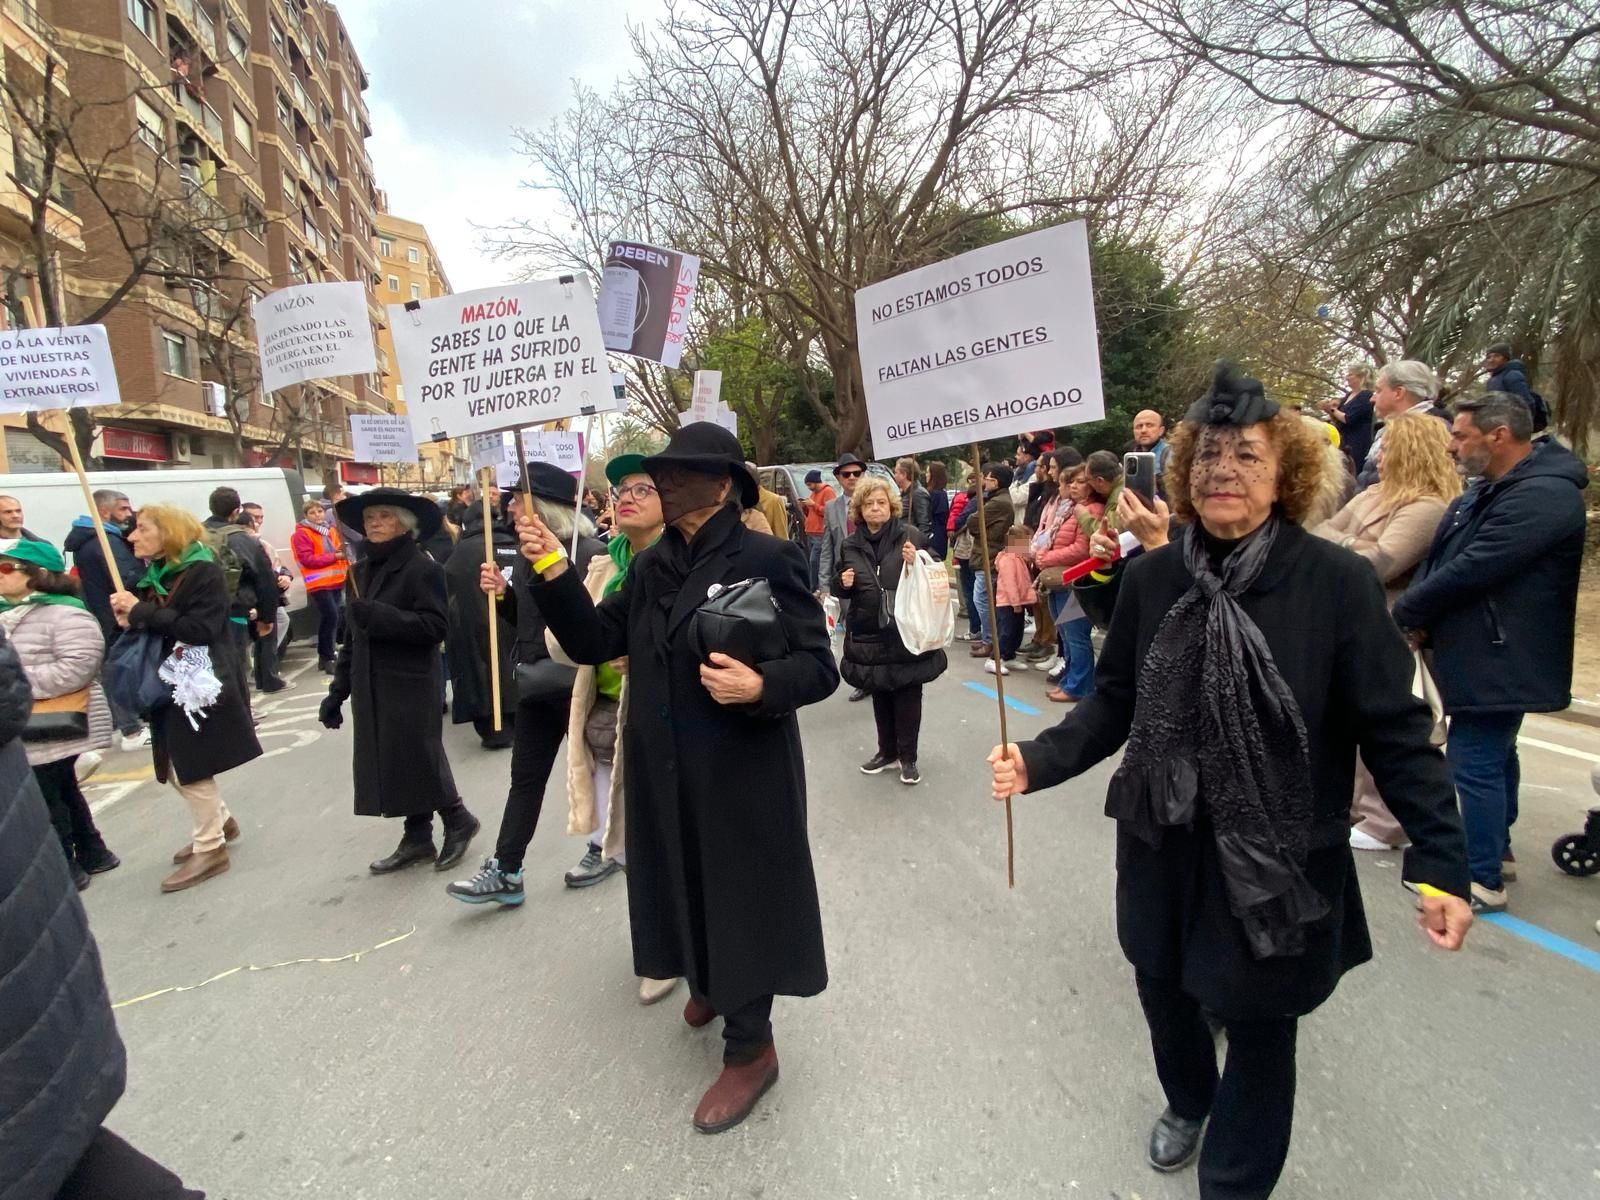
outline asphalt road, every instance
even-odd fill
[[[1067,788],[1016,802],[1017,888],[1006,890],[1003,811],[986,798],[982,757],[995,741],[995,701],[967,686],[988,681],[956,647],[951,671],[928,691],[919,788],[856,772],[873,748],[870,711],[839,694],[804,713],[812,826],[833,983],[820,998],[778,1001],[774,1018],[784,1077],[748,1123],[716,1138],[694,1132],[689,1114],[719,1066],[720,1038],[680,1022],[682,993],[648,1010],[636,1003],[621,877],[577,893],[561,884],[582,846],[565,835],[565,794],[555,782],[528,860],[529,900],[520,911],[471,910],[444,897],[444,878],[423,867],[378,879],[364,865],[393,846],[399,826],[350,814],[348,729],[326,734],[314,722],[323,682],[303,656],[289,661],[298,686],[257,706],[269,756],[223,778],[224,793],[244,828],[229,875],[174,897],[156,891],[187,831],[182,801],[148,780],[147,755],[108,755],[89,792],[123,868],[97,879],[85,896],[109,976],[130,1058],[130,1087],[110,1124],[214,1197],[434,1200],[484,1196],[616,1199],[689,1197],[816,1200],[998,1196],[1164,1200],[1197,1195],[1193,1172],[1162,1178],[1143,1162],[1145,1134],[1162,1105],[1131,980],[1113,932],[1113,826],[1100,813],[1109,764]],[[1359,856],[1377,955],[1301,1026],[1296,1136],[1280,1198],[1562,1200],[1600,1194],[1600,1088],[1592,1071],[1600,1020],[1600,958],[1578,963],[1537,941],[1542,930],[1599,952],[1600,880],[1567,879],[1549,863],[1549,842],[1580,827],[1600,734],[1546,719],[1525,730],[1521,871],[1511,909],[1532,931],[1480,923],[1458,956],[1430,949],[1416,930],[1395,854]],[[486,828],[473,851],[489,854],[510,764],[459,727],[446,734],[458,781]],[[1008,680],[1022,705],[1048,709],[1038,673]],[[1014,739],[1056,717],[1012,711]]]

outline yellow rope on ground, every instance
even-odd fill
[[[165,995],[192,991],[242,972],[256,972],[303,964],[334,964],[349,961],[359,962],[364,956],[391,946],[412,936],[416,931],[414,924],[407,932],[384,941],[368,949],[352,951],[338,957],[307,957],[263,965],[251,965],[234,967],[192,985],[177,985],[157,990],[115,1003],[111,1006],[114,1010],[124,1008]]]

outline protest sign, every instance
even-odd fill
[[[713,370],[697,370],[694,375],[691,403],[688,413],[688,422],[714,421],[719,407],[719,402],[722,372]]]
[[[418,461],[416,446],[411,437],[409,422],[405,416],[351,414],[350,418],[351,444],[354,461],[362,463],[414,463]]]
[[[584,469],[584,434],[573,432],[527,431],[523,434],[525,453],[529,462],[546,462],[557,466],[567,473],[580,476]]]
[[[388,306],[392,333],[414,438],[418,444],[566,418],[611,408],[615,403],[593,298],[587,276],[580,274]]]
[[[880,458],[1098,420],[1104,415],[1085,223],[1078,221],[1022,235],[861,289],[856,294],[858,342],[874,449]]]
[[[695,256],[641,243],[620,241],[611,243],[604,270],[598,312],[606,349],[654,361],[670,368],[678,367],[698,280],[700,260]]]
[[[273,291],[255,302],[252,310],[262,371],[261,387],[267,394],[286,386],[311,380],[370,373],[377,370],[376,352],[364,285],[358,281],[304,284]]]
[[[0,332],[0,411],[17,413],[42,410],[117,404],[121,398],[104,325],[79,326],[23,329]]]
[[[738,418],[736,413],[726,405],[718,404],[712,420],[736,436],[738,432]]]

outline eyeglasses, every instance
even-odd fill
[[[611,494],[614,502],[626,499],[638,501],[643,501],[658,493],[658,489],[650,484],[639,483],[631,485],[613,488]]]
[[[0,560],[0,574],[8,575],[22,570],[21,564],[10,560]]]
[[[862,477],[865,471],[860,470],[848,470],[844,471],[836,472],[836,477],[841,480],[852,479],[858,479]]]

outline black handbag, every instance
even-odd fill
[[[709,665],[711,653],[722,653],[748,666],[785,657],[790,649],[781,619],[781,610],[766,579],[754,578],[727,585],[714,585],[707,599],[694,613],[689,626],[690,647],[701,661]]]
[[[29,719],[20,736],[25,743],[32,743],[84,739],[89,735],[88,707],[90,702],[90,690],[88,686],[57,697],[34,701]]]
[[[518,662],[513,666],[513,680],[519,703],[564,701],[571,698],[578,669],[560,663],[552,658],[544,657],[528,663]]]

